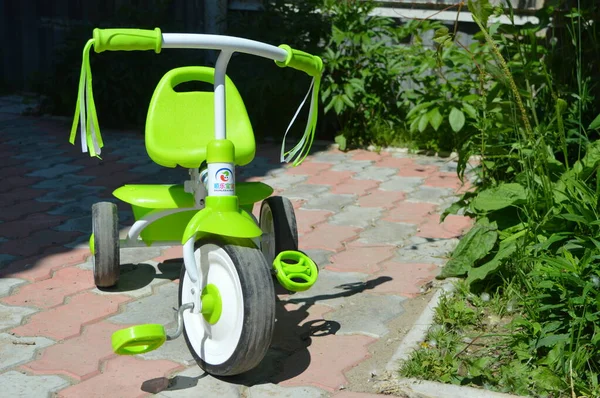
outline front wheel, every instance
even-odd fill
[[[261,249],[269,265],[272,266],[274,260],[279,253],[286,251],[294,251],[298,250],[298,234],[296,218],[292,202],[287,198],[279,196],[273,196],[266,199],[262,202],[260,213],[260,227],[263,232],[261,240]]]
[[[194,255],[200,276],[203,295],[210,294],[220,299],[219,312],[193,313],[189,311],[184,312],[184,336],[189,349],[201,368],[212,375],[221,376],[231,376],[243,373],[257,366],[263,359],[271,343],[275,320],[275,294],[269,269],[261,252],[250,240],[243,240],[234,244],[211,240],[196,242]],[[179,306],[193,301],[195,297],[192,292],[194,286],[183,266],[181,275],[179,293]],[[202,299],[204,308],[207,303]]]

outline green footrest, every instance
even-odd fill
[[[289,291],[298,292],[307,290],[315,284],[318,274],[318,268],[312,259],[303,253],[296,251],[283,251],[274,259],[273,266],[276,272],[276,276],[280,284]]]
[[[112,335],[112,348],[115,353],[121,355],[131,355],[142,354],[159,348],[166,340],[166,333],[162,324],[145,324],[143,325],[138,325],[116,331]]]

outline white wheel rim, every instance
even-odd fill
[[[265,204],[262,209],[260,217],[260,226],[263,233],[261,240],[261,250],[267,261],[269,265],[272,265],[276,255],[274,223],[273,216],[272,212],[269,205]]]
[[[199,268],[202,288],[209,284],[213,284],[218,288],[222,302],[222,312],[218,321],[213,325],[209,324],[201,313],[196,314],[189,311],[184,312],[184,320],[187,337],[197,356],[210,365],[219,365],[227,361],[233,354],[236,349],[242,333],[244,312],[243,307],[244,303],[240,280],[232,260],[225,250],[215,244],[205,244],[194,252],[196,264]],[[194,285],[185,273],[182,289],[182,304],[195,301],[191,291]]]

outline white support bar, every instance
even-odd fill
[[[222,50],[215,64],[214,87],[214,109],[215,131],[215,139],[226,139],[226,99],[225,97],[226,93],[225,89],[226,73],[227,66],[232,54],[232,52],[228,50]]]
[[[162,33],[162,48],[196,49],[221,50],[228,52],[239,52],[262,57],[277,61],[285,61],[288,55],[287,51],[278,47],[252,40],[221,35],[175,33]]]

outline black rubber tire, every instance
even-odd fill
[[[213,239],[196,241],[195,250],[205,244],[215,244],[224,250],[230,258],[236,269],[240,282],[244,302],[242,331],[236,347],[229,359],[220,364],[212,364],[207,362],[195,350],[190,342],[188,335],[191,331],[187,328],[184,316],[184,337],[189,350],[201,368],[208,373],[215,376],[232,376],[244,373],[258,366],[265,356],[271,344],[275,323],[275,302],[276,298],[271,276],[264,257],[252,240],[246,239],[234,241],[227,243]],[[182,267],[179,286],[178,303],[182,306],[182,295],[184,283],[184,278],[188,279],[185,267]],[[227,308],[222,308],[223,313],[227,311]]]
[[[118,226],[118,212],[116,204],[108,202],[99,202],[92,205],[92,219],[94,238],[93,271],[95,286],[102,288],[112,287],[118,283],[120,271],[120,246]]]
[[[298,235],[297,224],[293,205],[289,199],[281,196],[273,196],[264,200],[261,205],[260,216],[260,220],[259,224],[262,230],[265,231],[265,224],[269,222],[268,211],[272,216],[275,246],[275,251],[273,259],[267,252],[266,248],[262,251],[268,263],[272,265],[274,258],[283,251],[293,250],[294,251],[298,250]],[[268,237],[263,236],[261,239],[261,250],[263,247],[263,242]]]

